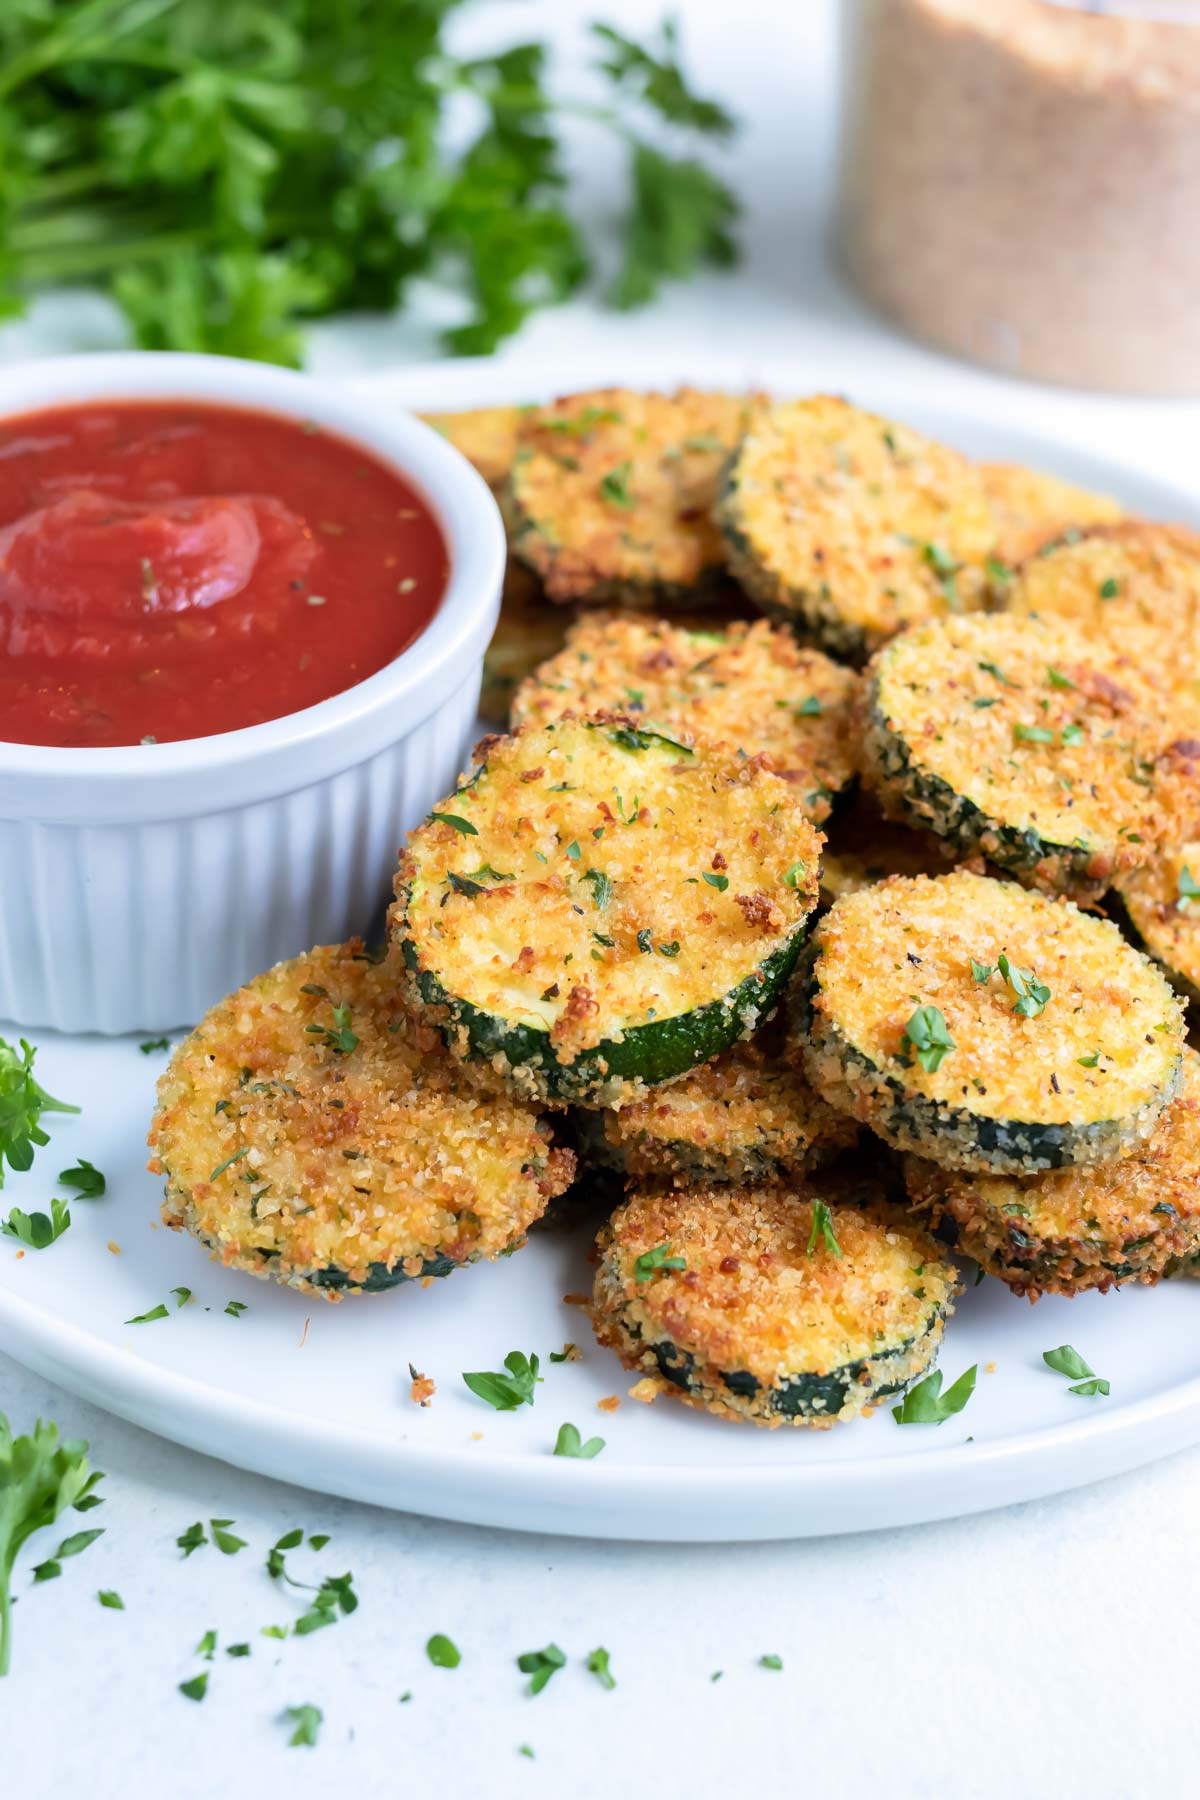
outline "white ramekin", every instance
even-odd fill
[[[370,451],[409,479],[432,507],[451,552],[449,585],[439,610],[419,638],[390,664],[351,689],[288,717],[212,737],[151,746],[65,750],[0,742],[0,1018],[22,1026],[108,1033],[168,1029],[192,1022],[218,998],[278,959],[365,929],[387,891],[401,837],[452,786],[470,748],[484,655],[497,615],[505,552],[503,527],[493,499],[480,477],[438,434],[408,414],[374,413],[361,402],[301,374],[231,359],[153,352],[54,359],[0,370],[0,418],[71,401],[153,396],[225,403],[316,422]]]

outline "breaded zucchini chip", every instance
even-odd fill
[[[1072,1295],[1093,1288],[1103,1291],[1124,1281],[1151,1283],[1200,1254],[1200,1060],[1190,1048],[1185,1054],[1184,1083],[1179,1097],[1162,1113],[1151,1135],[1131,1155],[1093,1167],[1055,1170],[1020,1179],[946,1171],[917,1157],[905,1159],[905,1176],[911,1201],[940,1235],[946,1235],[985,1270],[1034,1301],[1044,1292]]]
[[[528,408],[511,405],[454,412],[421,415],[425,422],[441,433],[472,465],[494,491],[499,492],[507,482],[516,451],[519,426]]]
[[[1182,1081],[1183,1009],[1159,970],[1107,921],[1012,883],[957,870],[941,877],[896,878],[838,900],[815,928],[802,1023],[804,1064],[813,1086],[833,1107],[859,1119],[900,1150],[913,1150],[947,1167],[1024,1174],[1128,1154],[1148,1138]]]
[[[785,1177],[817,1166],[858,1140],[857,1123],[833,1112],[811,1089],[800,1071],[756,1042],[738,1044],[677,1080],[626,1106],[579,1115],[583,1156],[636,1178],[666,1178],[677,1183],[693,1181],[744,1183]]]
[[[867,779],[892,817],[943,836],[962,856],[981,854],[1024,880],[1082,897],[1099,895],[1112,877],[1140,866],[1174,833],[1185,792],[1186,745],[1165,745],[1167,729],[1154,708],[1145,673],[1064,623],[999,615],[934,621],[906,632],[878,651],[866,674],[864,753]]]
[[[1102,638],[1152,671],[1164,694],[1171,696],[1180,709],[1181,728],[1200,732],[1200,533],[1175,526],[1132,520],[1088,527],[1050,543],[1022,564],[1008,590],[1007,605],[1012,613],[1069,621],[1094,641]]]
[[[401,861],[392,925],[410,970],[412,995],[441,1026],[456,1054],[485,1059],[524,1093],[585,1104],[615,1103],[682,1073],[752,1032],[771,1011],[795,961],[816,893],[821,840],[805,817],[800,795],[759,761],[705,745],[691,750],[628,719],[560,720],[482,744],[483,766],[412,835]]]
[[[860,660],[903,627],[947,611],[973,610],[986,600],[984,564],[996,536],[980,473],[965,457],[909,429],[829,396],[773,406],[753,422],[730,464],[718,511],[732,572],[766,611],[810,633],[833,654]]]
[[[948,872],[953,849],[930,832],[915,830],[887,819],[873,794],[861,791],[829,821],[827,841],[823,853],[820,886],[823,904],[895,875],[937,874]]]
[[[397,951],[378,964],[355,941],[283,962],[216,1005],[176,1051],[158,1086],[158,1106],[149,1137],[153,1172],[166,1176],[165,1223],[192,1232],[224,1265],[334,1298],[344,1291],[379,1291],[413,1279],[445,1275],[462,1264],[509,1252],[572,1178],[575,1157],[552,1143],[548,1123],[492,1081],[473,1078],[444,1053],[436,1034],[405,1015],[398,995],[402,974]]]
[[[797,789],[810,819],[819,824],[828,816],[833,801],[856,775],[854,703],[860,678],[815,650],[799,648],[790,634],[763,621],[715,630],[688,629],[659,618],[586,614],[570,631],[565,649],[542,666],[517,694],[513,708],[513,724],[549,722],[567,713],[624,712],[689,744],[706,738],[752,754],[767,752],[774,770]]]
[[[1052,540],[1090,525],[1113,523],[1123,518],[1123,509],[1113,497],[1081,488],[1058,477],[1012,463],[982,463],[980,467],[985,492],[994,519],[997,536],[993,554],[995,569],[990,572],[993,583],[1001,593],[1007,588],[1015,567]]]
[[[1117,881],[1114,892],[1121,916],[1136,940],[1164,970],[1175,989],[1187,1000],[1200,1007],[1200,840],[1193,839],[1177,847],[1160,851],[1149,865]]]
[[[885,1396],[898,1393],[931,1367],[957,1287],[955,1271],[932,1237],[886,1202],[878,1178],[838,1170],[773,1185],[637,1190],[600,1233],[593,1305],[595,1335],[631,1369],[646,1371],[667,1394],[722,1417],[760,1424],[823,1427],[867,1413]]]
[[[693,605],[719,589],[724,575],[722,544],[711,517],[722,467],[758,404],[753,398],[684,390],[671,395],[611,389],[573,395],[523,416],[509,494],[510,534],[516,552],[538,572],[552,601],[639,606]]]

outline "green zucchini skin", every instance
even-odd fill
[[[1120,1156],[1146,1137],[1154,1119],[1179,1093],[1185,1073],[1181,1055],[1162,1103],[1123,1118],[1075,1123],[1003,1120],[952,1107],[906,1088],[901,1079],[885,1071],[814,1009],[819,986],[813,954],[807,955],[799,979],[800,1004],[796,1012],[806,1065],[818,1091],[827,1092],[820,1075],[832,1073],[841,1086],[869,1093],[871,1101],[870,1127],[898,1150],[917,1153],[936,1163],[1020,1175],[1100,1161]]]
[[[413,1280],[422,1281],[428,1278],[444,1278],[463,1265],[450,1257],[436,1256],[424,1260],[417,1274],[409,1276],[399,1264],[389,1269],[385,1263],[374,1262],[368,1265],[367,1279],[354,1282],[346,1271],[333,1267],[313,1270],[308,1278],[314,1288],[337,1292],[346,1291],[371,1293],[387,1291]]]
[[[768,1417],[816,1422],[836,1418],[852,1396],[860,1396],[867,1389],[871,1403],[903,1391],[914,1379],[911,1369],[898,1379],[888,1379],[888,1362],[921,1357],[923,1346],[930,1346],[921,1364],[931,1363],[945,1315],[940,1308],[930,1319],[927,1331],[871,1356],[865,1356],[821,1375],[806,1373],[787,1378],[768,1388],[747,1370],[722,1371],[719,1378],[729,1394],[757,1403],[755,1409]],[[663,1379],[681,1390],[702,1397],[708,1389],[698,1378],[696,1359],[667,1339],[649,1345]]]
[[[1193,1023],[1196,1013],[1200,1012],[1200,988],[1156,951],[1139,930],[1120,892],[1112,888],[1105,898],[1104,909],[1134,946],[1150,958],[1163,972],[1174,989],[1193,1011]]]
[[[539,1098],[565,1103],[601,1105],[634,1085],[654,1085],[678,1076],[754,1032],[782,995],[803,946],[806,924],[732,991],[720,999],[680,1015],[629,1029],[619,1041],[606,1041],[567,1064],[558,1062],[549,1032],[510,1023],[449,994],[433,971],[421,968],[417,951],[410,939],[403,939],[403,956],[422,1002],[447,1014],[437,1022],[449,1044],[465,1040],[471,1057],[493,1064],[500,1058],[514,1084]]]

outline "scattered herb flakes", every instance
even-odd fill
[[[1022,722],[1016,722],[1013,727],[1013,738],[1015,742],[1043,745],[1053,744],[1055,737],[1054,732],[1046,727],[1026,725]]]
[[[287,1706],[282,1714],[283,1720],[296,1726],[288,1740],[290,1747],[315,1747],[323,1720],[323,1711],[311,1703]]]
[[[195,1702],[203,1701],[206,1696],[209,1678],[209,1671],[205,1670],[190,1679],[178,1685],[178,1691],[184,1696]]]
[[[1006,687],[1014,688],[1019,685],[1009,679],[996,663],[986,660],[980,660],[977,665],[982,672],[990,675]]]
[[[820,698],[814,695],[804,699],[795,709],[799,716],[810,717],[820,717],[823,712],[823,706]]]
[[[1061,741],[1063,745],[1075,746],[1081,744],[1084,740],[1084,734],[1082,726],[1078,724],[1070,724],[1062,728],[1060,735]]]
[[[248,1308],[248,1303],[243,1302],[236,1300],[230,1300],[223,1309],[224,1313],[235,1318],[239,1318]]]
[[[1091,1377],[1069,1387],[1068,1391],[1073,1394],[1089,1397],[1097,1396],[1106,1397],[1110,1395],[1111,1389],[1109,1381],[1105,1378]]]
[[[203,1635],[196,1647],[194,1654],[202,1656],[210,1662],[213,1660],[217,1646],[217,1632],[213,1629],[209,1629]]]
[[[171,1289],[171,1294],[176,1300],[176,1310],[182,1309],[192,1298],[192,1290],[182,1286]]]
[[[0,1223],[0,1234],[15,1238],[30,1248],[40,1250],[50,1246],[70,1228],[71,1217],[67,1202],[59,1198],[52,1198],[50,1216],[38,1210],[28,1214],[19,1208],[12,1208],[7,1219]]]
[[[971,971],[974,981],[978,984],[986,984],[994,972],[994,965],[982,964],[971,957],[970,962]]]
[[[929,1424],[938,1425],[964,1409],[974,1392],[978,1365],[972,1365],[942,1394],[943,1372],[938,1368],[907,1393],[901,1404],[892,1408],[893,1416],[898,1424]]]
[[[715,1683],[719,1681],[723,1678],[724,1670],[716,1670],[711,1673],[709,1679],[711,1683]]]
[[[784,1665],[781,1657],[777,1654],[770,1653],[760,1656],[759,1665],[766,1669],[774,1671],[782,1671]]]
[[[266,1566],[269,1576],[274,1579],[283,1578],[290,1581],[286,1568],[285,1553],[300,1546],[304,1535],[301,1528],[294,1528],[279,1538],[267,1553]]]
[[[709,885],[721,892],[727,891],[729,884],[729,878],[722,874],[704,871],[701,878]]]
[[[1099,1060],[1099,1052],[1094,1052],[1089,1055],[1080,1057],[1076,1059],[1078,1066],[1086,1068],[1093,1068],[1097,1067]]]
[[[97,1595],[98,1603],[104,1608],[114,1610],[125,1610],[124,1602],[120,1594],[115,1590],[100,1590]]]
[[[820,1200],[816,1200],[813,1205],[812,1223],[806,1253],[810,1257],[814,1254],[818,1241],[822,1240],[827,1251],[838,1258],[842,1258],[842,1252],[834,1231],[831,1212],[828,1204]]]
[[[633,509],[637,502],[629,490],[629,479],[632,469],[631,461],[625,461],[606,473],[601,479],[599,486],[602,497],[609,503],[626,510]]]
[[[139,1048],[141,1053],[148,1056],[152,1054],[164,1052],[170,1048],[170,1040],[165,1036],[140,1042]]]
[[[478,828],[468,820],[458,815],[434,812],[429,815],[429,821],[441,823],[448,825],[461,835],[470,836],[478,836]]]
[[[339,1613],[349,1615],[357,1609],[358,1600],[352,1586],[352,1576],[349,1572],[342,1577],[327,1577],[320,1585],[309,1608],[295,1623],[293,1629],[296,1636],[305,1636],[336,1622]]]
[[[436,1633],[429,1638],[425,1647],[429,1662],[436,1667],[455,1670],[460,1664],[462,1659],[460,1650],[446,1634]]]
[[[1052,666],[1047,666],[1047,679],[1051,688],[1059,690],[1074,690],[1076,685],[1070,678]]]
[[[1200,900],[1200,885],[1194,877],[1188,866],[1184,865],[1180,871],[1177,880],[1177,896],[1180,904],[1191,901]]]
[[[590,867],[583,875],[583,880],[591,884],[593,891],[593,899],[596,910],[604,910],[610,903],[613,892],[613,883],[608,874]]]
[[[669,1270],[686,1270],[686,1259],[672,1255],[672,1244],[664,1243],[638,1256],[634,1265],[636,1282],[640,1284],[652,1280],[657,1273]]]
[[[905,1053],[912,1052],[927,1072],[935,1072],[946,1055],[956,1048],[950,1036],[944,1015],[937,1006],[925,1005],[918,1008],[910,1018],[901,1039],[901,1048]]]
[[[252,1653],[250,1644],[246,1642],[239,1642],[226,1646],[225,1654],[229,1657],[237,1659],[249,1657]]]
[[[270,1639],[283,1640],[289,1636],[288,1626],[270,1625],[260,1629],[260,1635]]]
[[[1120,591],[1118,579],[1110,576],[1101,583],[1098,590],[1100,599],[1109,599],[1117,597]]]
[[[530,1760],[535,1760],[535,1754],[530,1744],[524,1743],[518,1746],[518,1754]]]
[[[471,1391],[498,1411],[514,1410],[522,1404],[534,1404],[534,1389],[543,1379],[539,1373],[539,1359],[536,1354],[526,1357],[524,1353],[513,1351],[504,1358],[505,1373],[483,1371],[464,1373],[463,1380]]]
[[[79,1198],[98,1198],[106,1192],[106,1177],[89,1160],[81,1158],[75,1167],[61,1171],[58,1178],[63,1185],[76,1189]]]
[[[569,1422],[564,1422],[559,1429],[553,1453],[556,1456],[589,1460],[595,1458],[605,1447],[605,1440],[599,1437],[593,1437],[584,1442],[577,1427]]]
[[[598,1647],[590,1652],[586,1660],[586,1668],[595,1675],[602,1686],[609,1691],[615,1689],[616,1681],[610,1670],[610,1653],[604,1647]]]
[[[566,1656],[559,1646],[551,1642],[541,1649],[522,1653],[516,1658],[518,1669],[531,1676],[528,1691],[532,1697],[542,1691],[556,1672],[565,1666]]]
[[[784,885],[790,888],[796,888],[807,873],[807,863],[802,860],[798,860],[789,866],[782,878]]]
[[[318,1552],[326,1546],[331,1540],[330,1534],[311,1534],[308,1539],[309,1546],[314,1552]]]
[[[1049,1368],[1065,1376],[1074,1384],[1070,1387],[1069,1392],[1087,1397],[1108,1396],[1112,1390],[1107,1379],[1097,1377],[1085,1360],[1072,1346],[1065,1344],[1043,1353],[1043,1361]]]
[[[168,1310],[165,1304],[159,1303],[144,1314],[135,1316],[123,1322],[127,1325],[135,1325],[160,1320],[168,1317]]]
[[[186,1529],[175,1541],[177,1545],[183,1551],[185,1559],[191,1555],[194,1551],[208,1543],[208,1539],[205,1533],[202,1522],[197,1521]]]
[[[565,1343],[561,1352],[550,1352],[549,1361],[556,1364],[579,1360],[578,1347],[573,1343]]]
[[[250,1145],[244,1145],[217,1166],[210,1174],[209,1181],[214,1182],[227,1170],[234,1164],[249,1154]]]
[[[1051,991],[1047,985],[1038,982],[1032,970],[1023,970],[1010,962],[1006,955],[1001,953],[997,966],[1003,978],[1015,997],[1013,1011],[1025,1017],[1034,1018],[1042,1014],[1051,996]]]
[[[213,1541],[223,1555],[234,1555],[242,1548],[247,1547],[247,1542],[232,1534],[228,1529],[235,1521],[231,1519],[213,1519],[209,1520]]]
[[[351,1028],[352,1009],[346,1004],[335,1004],[330,1002],[334,1024],[332,1028],[313,1023],[305,1027],[305,1034],[319,1039],[323,1045],[339,1055],[348,1055],[356,1049],[360,1040]]]

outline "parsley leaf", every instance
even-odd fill
[[[105,1608],[115,1610],[124,1610],[124,1603],[120,1594],[114,1590],[100,1590],[97,1595],[98,1603]]]
[[[28,1214],[16,1207],[12,1208],[8,1218],[0,1224],[0,1234],[16,1238],[32,1249],[41,1250],[53,1243],[70,1228],[71,1218],[67,1202],[59,1198],[52,1198],[50,1216],[38,1211]]]
[[[636,505],[636,501],[629,491],[628,483],[632,468],[631,461],[625,461],[602,476],[599,484],[602,497],[608,502],[623,509],[633,509]]]
[[[684,1270],[687,1266],[685,1259],[671,1254],[672,1244],[664,1243],[637,1257],[634,1265],[636,1282],[640,1284],[651,1280],[657,1273],[667,1270]]]
[[[212,1531],[213,1541],[221,1552],[226,1555],[233,1555],[242,1548],[247,1547],[247,1541],[240,1539],[227,1529],[235,1522],[230,1519],[211,1519],[209,1523]]]
[[[1013,727],[1013,735],[1014,741],[1045,745],[1053,743],[1055,735],[1053,731],[1044,727],[1027,725],[1021,722],[1016,722]]]
[[[435,1667],[451,1669],[457,1668],[461,1662],[461,1652],[453,1641],[446,1634],[436,1633],[429,1638],[426,1645],[426,1652],[429,1662]]]
[[[152,1054],[164,1052],[170,1048],[170,1039],[163,1036],[157,1038],[142,1041],[139,1045],[139,1049],[142,1054],[148,1056]]]
[[[723,892],[729,888],[729,878],[723,874],[704,871],[701,876],[705,882],[719,891]]]
[[[282,1717],[296,1725],[288,1741],[290,1747],[313,1747],[317,1744],[320,1728],[323,1722],[323,1711],[318,1707],[309,1703],[285,1707]]]
[[[1180,870],[1177,880],[1177,892],[1179,904],[1196,900],[1200,900],[1200,884],[1196,881],[1187,865]]]
[[[784,884],[790,888],[796,888],[807,872],[807,864],[802,860],[798,860],[788,867],[782,878]]]
[[[838,1258],[842,1258],[842,1252],[834,1231],[830,1207],[820,1199],[813,1203],[812,1222],[806,1253],[810,1258],[813,1254],[819,1238],[823,1240],[826,1250]]]
[[[197,1521],[186,1529],[175,1541],[178,1547],[183,1550],[185,1561],[197,1549],[207,1544],[208,1540],[201,1522]]]
[[[927,1005],[918,1008],[910,1018],[900,1041],[902,1051],[915,1053],[918,1061],[929,1072],[936,1072],[945,1056],[956,1047],[949,1035],[947,1024],[941,1009]]]
[[[168,1310],[164,1303],[160,1303],[141,1315],[137,1315],[123,1322],[127,1325],[131,1325],[157,1321],[169,1317]]]
[[[536,1354],[526,1357],[522,1352],[513,1351],[504,1358],[504,1366],[508,1373],[490,1372],[463,1373],[463,1380],[470,1390],[498,1411],[514,1410],[522,1404],[534,1404],[534,1387],[544,1379],[539,1374],[539,1359]]]
[[[598,1437],[591,1438],[584,1442],[578,1429],[574,1424],[567,1422],[560,1426],[553,1455],[577,1459],[594,1459],[605,1447],[605,1440]]]
[[[613,891],[613,883],[610,877],[601,871],[589,868],[584,874],[582,879],[592,885],[594,906],[598,910],[604,910],[610,903]]]
[[[1109,1380],[1095,1376],[1094,1372],[1078,1352],[1071,1345],[1064,1345],[1043,1353],[1043,1361],[1051,1369],[1065,1376],[1075,1384],[1070,1387],[1069,1392],[1089,1397],[1108,1396],[1111,1391]]]
[[[1051,991],[1045,984],[1037,982],[1032,970],[1023,970],[1010,962],[1006,955],[1002,953],[998,960],[999,971],[1015,997],[1013,1011],[1025,1017],[1032,1018],[1040,1016],[1051,996]]]
[[[46,1112],[79,1113],[78,1107],[56,1100],[43,1089],[31,1073],[37,1052],[24,1038],[20,1040],[20,1055],[0,1037],[0,1189],[4,1184],[5,1160],[15,1172],[26,1172],[32,1165],[35,1148],[46,1145],[50,1138],[38,1122]]]
[[[350,1027],[352,1013],[350,1006],[345,1004],[340,1005],[331,1003],[334,1024],[332,1028],[314,1024],[305,1027],[305,1033],[316,1037],[336,1054],[347,1055],[357,1048],[360,1040]]]
[[[939,1368],[907,1392],[902,1403],[892,1409],[894,1420],[903,1425],[916,1423],[938,1425],[963,1410],[973,1394],[976,1382],[977,1365],[972,1365],[942,1394],[943,1373]]]
[[[590,1652],[586,1660],[586,1668],[594,1674],[606,1690],[612,1691],[617,1684],[610,1670],[610,1655],[607,1649],[600,1646]]]
[[[60,1172],[58,1179],[63,1185],[75,1188],[79,1196],[85,1198],[98,1198],[106,1192],[106,1177],[87,1159],[81,1158],[77,1166]]]
[[[528,1691],[532,1696],[542,1691],[556,1672],[566,1665],[566,1654],[552,1642],[540,1650],[522,1653],[516,1658],[518,1669],[531,1676]]]
[[[209,1671],[205,1670],[188,1680],[178,1684],[178,1691],[184,1696],[195,1702],[202,1702],[206,1695],[209,1678]]]
[[[427,816],[431,822],[438,822],[447,824],[461,835],[479,836],[477,827],[467,819],[457,815],[432,812]]]
[[[778,1654],[764,1654],[759,1659],[760,1666],[768,1670],[779,1671],[783,1670],[783,1660]]]
[[[35,1532],[54,1523],[68,1507],[77,1507],[89,1494],[99,1476],[88,1466],[86,1441],[60,1438],[56,1425],[39,1421],[28,1436],[14,1437],[7,1417],[0,1411],[0,1678],[9,1673],[11,1654],[11,1581],[16,1560],[25,1543]]]
[[[986,984],[990,979],[994,971],[994,965],[982,964],[971,957],[970,966],[973,978],[977,984]]]

